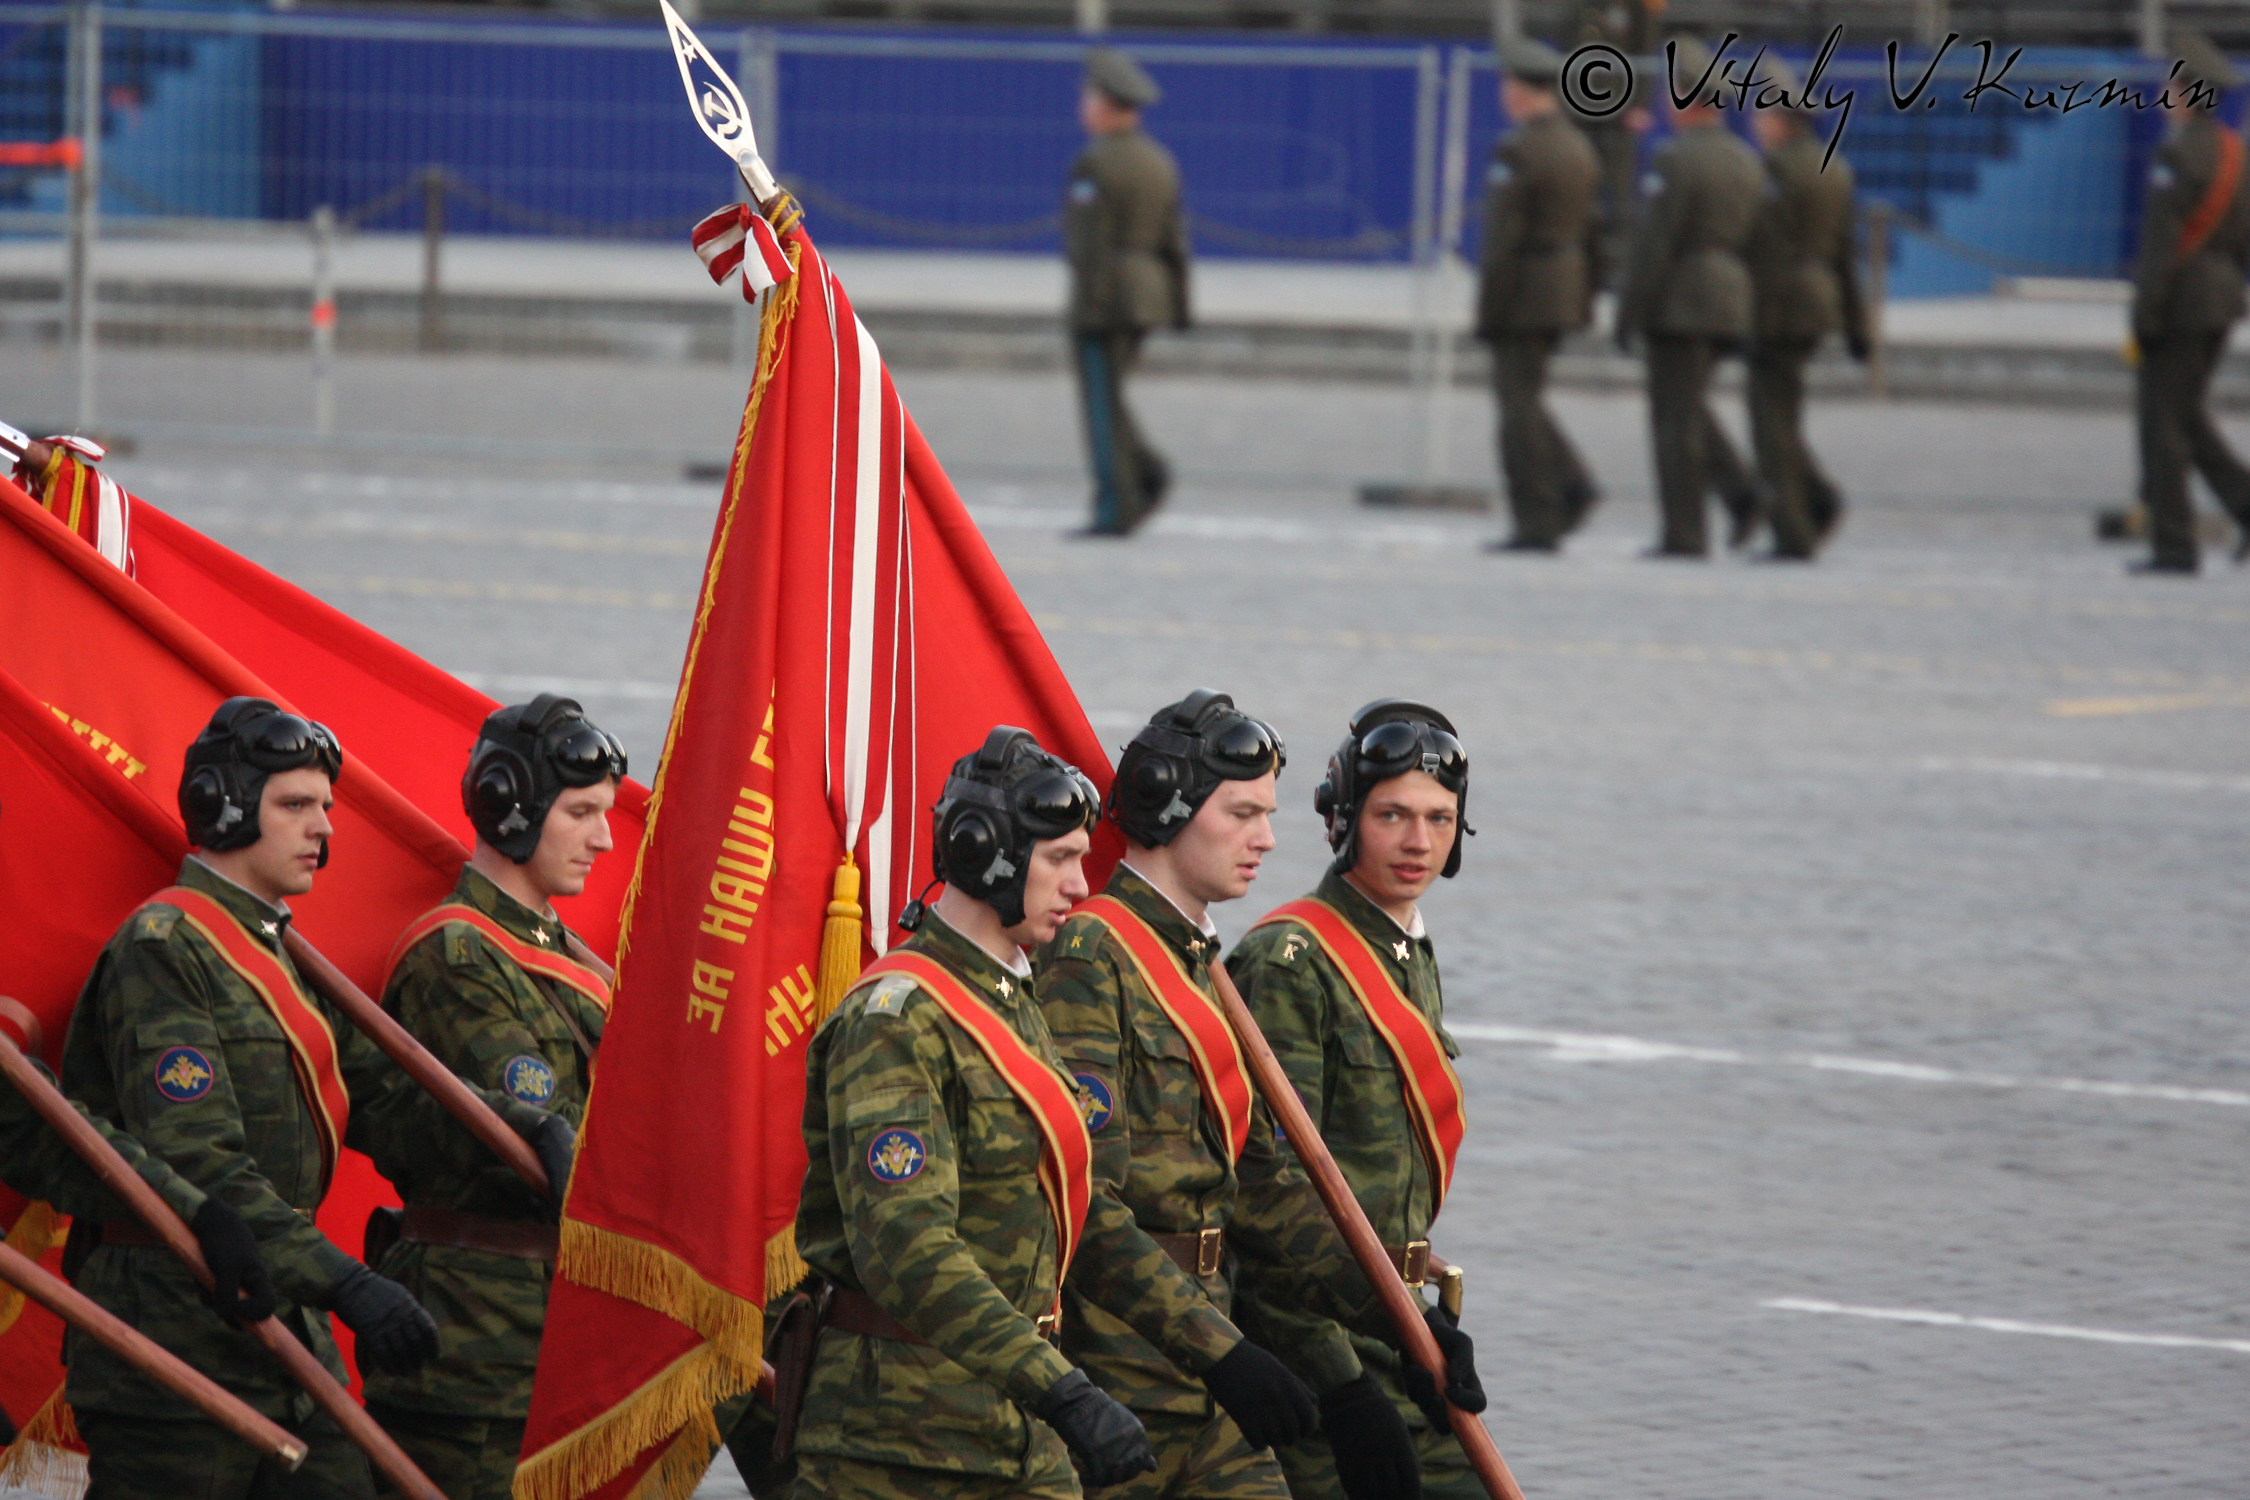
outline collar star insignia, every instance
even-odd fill
[[[1011,983],[1006,977],[1002,977],[996,983],[997,992],[1004,998],[1012,994],[1013,987]]]
[[[543,945],[549,944],[551,940],[547,932],[543,929],[535,929],[533,935],[536,941]]]
[[[1407,941],[1402,939],[1393,945],[1393,953],[1397,960],[1403,963],[1409,958],[1409,945]]]
[[[267,936],[278,937],[279,929],[277,922],[270,920],[261,920],[260,925]]]

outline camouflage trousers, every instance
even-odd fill
[[[451,1500],[509,1500],[526,1426],[524,1418],[498,1418],[400,1409],[371,1403],[368,1410],[422,1471]],[[383,1493],[394,1493],[385,1483]]]
[[[1272,1450],[1252,1450],[1232,1419],[1222,1412],[1206,1416],[1137,1411],[1157,1458],[1158,1468],[1119,1485],[1093,1492],[1094,1500],[1289,1500],[1289,1489]]]
[[[175,1421],[96,1411],[76,1412],[77,1426],[90,1451],[88,1500],[371,1500],[373,1490],[369,1464],[358,1448],[324,1415],[285,1427],[306,1443],[308,1455],[299,1469],[290,1473],[217,1425],[202,1421]]]
[[[791,1500],[993,1500],[1082,1500],[1082,1488],[1059,1443],[1050,1445],[1058,1460],[1013,1479],[812,1454],[799,1454]],[[1103,1497],[1117,1492],[1101,1491]]]

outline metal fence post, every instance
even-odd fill
[[[334,366],[336,313],[333,259],[337,222],[333,208],[325,203],[315,208],[310,223],[312,246],[312,297],[310,313],[311,346],[313,359],[315,432],[323,438],[333,433],[335,418]]]
[[[2165,51],[2167,30],[2165,0],[2138,0],[2138,47],[2144,56],[2154,59],[2162,59]]]
[[[445,333],[441,283],[441,260],[448,181],[446,170],[440,166],[430,166],[424,174],[423,274],[420,303],[420,347],[425,352],[437,352],[444,347]]]
[[[1426,412],[1425,481],[1442,482],[1450,478],[1450,450],[1456,339],[1452,318],[1458,290],[1456,273],[1464,224],[1473,55],[1469,48],[1457,47],[1449,57],[1435,247],[1436,287],[1431,325],[1433,342],[1432,375]]]
[[[1870,206],[1868,214],[1869,229],[1867,299],[1870,342],[1867,375],[1869,393],[1879,398],[1887,396],[1887,284],[1891,253],[1892,205],[1878,198]]]
[[[1442,82],[1439,49],[1423,47],[1417,58],[1410,254],[1413,262],[1413,319],[1410,350],[1410,379],[1418,385],[1428,379],[1431,364],[1430,321],[1432,258],[1435,230]]]
[[[75,355],[77,430],[88,433],[95,423],[97,403],[96,368],[98,290],[95,260],[99,232],[100,153],[102,130],[102,18],[100,0],[78,0],[71,17],[68,90],[69,128],[79,139],[79,161],[72,178],[66,297],[68,333]]]

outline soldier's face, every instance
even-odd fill
[[[1384,781],[1371,790],[1359,814],[1357,856],[1352,872],[1358,883],[1381,903],[1404,904],[1418,899],[1442,872],[1458,833],[1458,796],[1419,769]]]
[[[1256,878],[1264,855],[1275,846],[1270,819],[1276,807],[1276,774],[1271,773],[1252,781],[1223,781],[1169,845],[1172,869],[1191,897],[1208,904],[1242,897]]]
[[[325,842],[333,832],[329,814],[334,804],[331,779],[319,769],[305,768],[271,774],[265,782],[259,812],[259,840],[240,852],[239,871],[229,876],[268,903],[311,892]]]
[[[1036,841],[1030,855],[1024,891],[1024,920],[1005,931],[1008,938],[1024,948],[1033,949],[1050,941],[1075,904],[1091,895],[1082,862],[1090,846],[1090,836],[1082,829],[1057,839]]]
[[[566,789],[550,808],[531,859],[521,868],[544,897],[575,896],[583,892],[598,857],[614,847],[606,816],[615,805],[617,784],[611,780],[586,787]]]

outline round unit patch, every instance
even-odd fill
[[[1079,1091],[1079,1104],[1084,1122],[1089,1134],[1099,1133],[1114,1115],[1114,1097],[1108,1086],[1097,1076],[1091,1073],[1082,1072],[1074,1075]]]
[[[868,1170],[880,1182],[893,1184],[906,1182],[919,1175],[926,1164],[926,1146],[915,1132],[902,1128],[890,1128],[879,1133],[870,1144],[867,1156]]]
[[[154,1073],[154,1083],[160,1095],[171,1102],[184,1103],[201,1099],[210,1091],[215,1080],[215,1070],[206,1055],[195,1047],[178,1046],[166,1050],[158,1059]]]
[[[552,1098],[555,1088],[555,1078],[552,1069],[543,1059],[527,1054],[511,1058],[503,1068],[503,1081],[506,1091],[517,1100],[529,1104],[543,1106]]]

